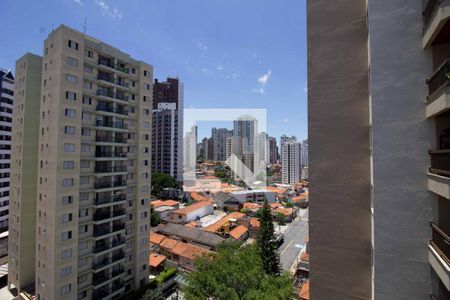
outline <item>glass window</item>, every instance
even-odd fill
[[[75,127],[71,126],[65,126],[64,129],[65,134],[74,135],[75,135]]]
[[[78,50],[78,43],[71,40],[69,40],[68,43],[68,47],[73,49]]]
[[[63,179],[63,186],[66,187],[73,186],[74,184],[74,179],[72,178],[67,178]]]
[[[72,249],[70,248],[68,249],[62,250],[61,253],[61,259],[65,259],[71,257],[72,255]]]
[[[66,94],[66,99],[75,101],[76,99],[76,93],[67,91]]]
[[[70,214],[63,214],[62,217],[62,223],[67,223],[72,221],[72,213],[68,213]]]
[[[67,82],[75,84],[76,82],[77,84],[77,76],[69,74],[66,74],[66,78]]]
[[[71,65],[72,66],[77,67],[78,65],[78,60],[75,58],[71,57],[67,57],[67,64]]]
[[[61,234],[61,240],[64,241],[68,240],[72,238],[72,231],[67,231],[62,233]]]
[[[63,203],[64,205],[73,203],[73,196],[63,196]]]
[[[65,143],[64,146],[64,152],[75,152],[75,144]]]
[[[73,118],[76,117],[76,110],[74,109],[65,109],[65,116]]]
[[[74,169],[74,161],[64,161],[63,164],[63,168],[66,169]]]
[[[64,295],[70,292],[71,290],[71,284],[67,284],[67,285],[62,286],[60,290],[60,295]]]
[[[61,270],[61,277],[64,277],[70,274],[72,269],[71,266],[65,266],[67,267],[63,267]]]
[[[92,74],[93,72],[93,68],[89,66],[86,66],[85,64],[84,68],[84,72],[87,73],[88,73]]]

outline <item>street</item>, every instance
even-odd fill
[[[305,246],[305,242],[308,236],[308,209],[300,209],[299,213],[299,217],[297,218],[291,223],[286,226],[287,227],[284,231],[284,240],[283,244],[279,247],[280,255],[280,260],[283,270],[290,271],[291,267],[296,260],[301,250]]]

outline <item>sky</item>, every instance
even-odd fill
[[[52,29],[64,24],[80,31],[86,26],[86,33],[127,53],[136,59],[146,61],[154,66],[154,77],[163,80],[168,76],[178,76],[184,83],[185,108],[262,108],[267,110],[267,130],[269,135],[279,138],[283,134],[296,136],[301,140],[307,138],[307,80],[306,57],[306,0],[111,0],[0,0],[0,18],[3,22],[0,31],[3,40],[8,42],[2,46],[0,54],[0,67],[14,70],[15,60],[27,52],[42,54],[43,42]],[[198,128],[199,137],[210,135],[211,124]]]

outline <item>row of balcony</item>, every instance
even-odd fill
[[[120,158],[126,158],[127,156],[127,152],[119,151],[115,150],[117,151],[96,151],[95,156],[99,158],[115,158],[113,157]]]
[[[104,196],[98,196],[94,199],[94,203],[95,205],[99,205],[109,203],[124,201],[126,200],[126,195],[124,194],[118,194],[120,195]]]
[[[102,268],[108,265],[118,261],[124,258],[125,257],[125,253],[123,250],[119,250],[117,253],[113,254],[113,255],[111,258],[107,257],[99,261],[93,262],[92,268],[95,270],[101,269]]]
[[[95,166],[95,172],[98,173],[107,173],[122,172],[126,172],[127,170],[127,166]]]
[[[98,63],[100,65],[108,66],[109,67],[118,70],[127,74],[129,74],[129,69],[119,64],[115,64],[111,62],[111,61],[107,59],[99,58]]]
[[[125,228],[125,224],[115,224],[112,226],[95,226],[94,229],[93,236],[95,237],[99,237],[112,233],[126,229]]]
[[[124,101],[128,101],[129,99],[130,98],[122,93],[115,93],[109,90],[103,89],[97,89],[97,93],[96,91],[97,96],[102,96],[107,97]]]
[[[126,210],[124,209],[114,209],[112,213],[110,212],[100,211],[96,211],[93,216],[93,220],[96,221],[100,221],[108,219],[115,217],[124,216],[126,215]]]
[[[120,143],[125,144],[127,143],[127,139],[122,137],[103,136],[102,136],[96,136],[95,141],[96,139],[96,142],[116,143]]]
[[[128,128],[127,125],[122,122],[117,122],[101,120],[96,120],[96,126],[101,127],[106,127],[122,129],[126,129]]]
[[[123,237],[119,237],[121,238],[116,238],[111,242],[101,242],[96,244],[93,249],[93,253],[99,253],[112,248],[125,244],[125,238]]]
[[[98,112],[99,111],[114,113],[124,115],[128,115],[128,111],[122,108],[116,108],[106,105],[98,104],[96,108]]]
[[[112,182],[102,181],[94,182],[94,188],[97,189],[109,188],[114,187],[119,187],[128,185],[126,180],[117,180]]]
[[[99,74],[97,78],[99,80],[106,81],[110,83],[114,84],[127,88],[129,87],[129,83],[122,79],[115,79],[105,75]]]

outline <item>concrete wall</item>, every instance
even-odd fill
[[[421,49],[422,31],[422,0],[380,0],[369,1],[368,14],[369,19],[371,116],[372,120],[374,238],[374,299],[428,299],[430,288],[430,272],[427,260],[427,246],[431,233],[428,222],[431,218],[431,204],[433,197],[427,189],[427,178],[426,174],[429,163],[428,149],[432,149],[434,139],[431,121],[425,119],[425,101],[427,93],[426,79],[433,72],[431,52]]]
[[[308,48],[308,101],[310,204],[309,220],[310,232],[310,265],[311,299],[371,299],[371,259],[370,164],[368,71],[367,27],[366,18],[366,1],[342,0],[331,1],[323,0],[309,0],[307,4]]]

